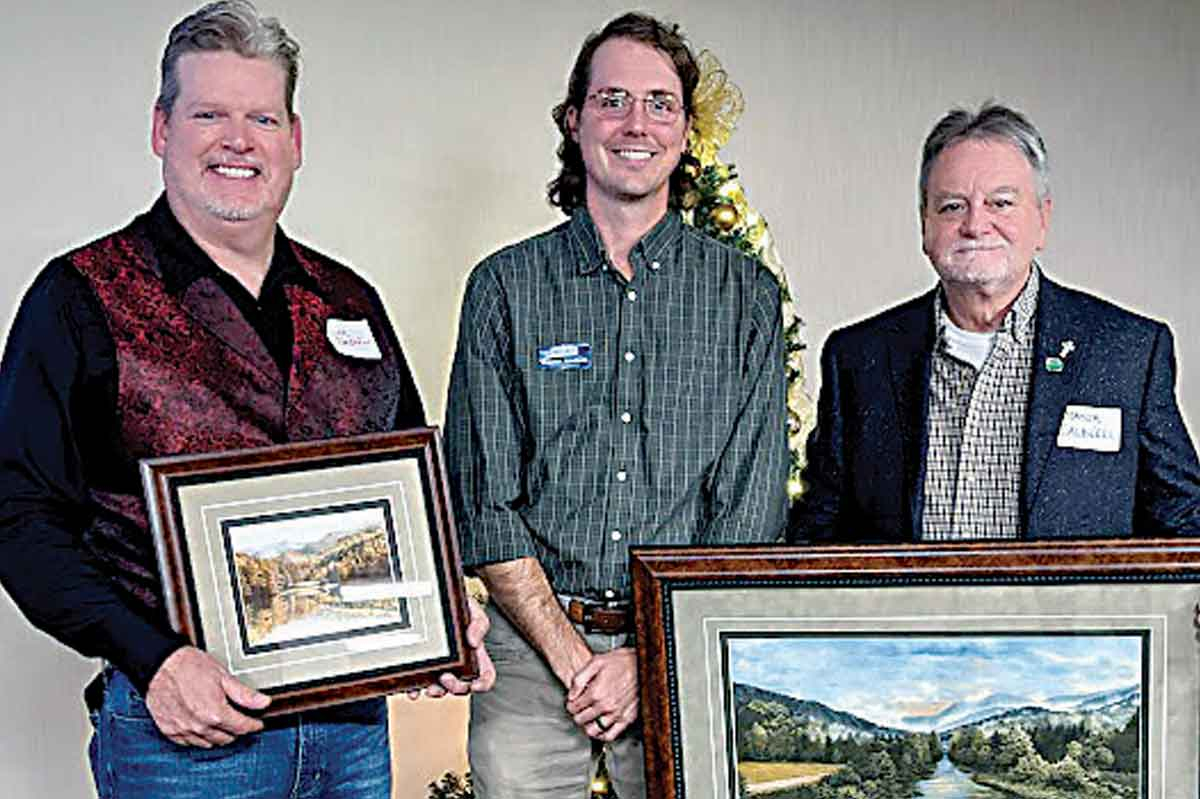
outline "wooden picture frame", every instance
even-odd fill
[[[1200,593],[1200,539],[1124,540],[891,546],[633,547],[631,556],[649,795],[666,799],[780,798],[851,795],[841,788],[874,769],[849,748],[830,745],[854,736],[899,760],[903,735],[924,733],[927,750],[942,759],[924,764],[923,778],[970,779],[973,786],[1073,779],[1067,753],[1088,764],[1083,776],[1117,795],[1150,799],[1195,799],[1200,759],[1200,654],[1196,626]],[[1068,713],[1096,734],[1056,760],[1037,749],[1059,730],[1069,745]],[[1023,746],[1027,764],[976,757],[964,746],[979,739],[990,746]],[[982,686],[1030,700],[1024,711],[980,693],[971,716],[964,690]],[[915,771],[893,788],[907,796],[923,795]],[[1085,793],[1060,786],[1046,793],[996,795],[1081,796]],[[873,732],[850,719],[865,719],[879,727]],[[824,716],[817,704],[849,716]],[[1122,764],[1102,759],[1118,749]]]
[[[473,679],[478,668],[466,639],[467,605],[438,429],[419,429],[220,453],[144,459],[141,469],[168,615],[173,628],[221,662],[237,679],[273,697],[267,716],[390,693],[435,682],[442,671]]]

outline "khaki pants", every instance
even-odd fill
[[[590,786],[601,747],[576,726],[565,708],[566,690],[546,664],[493,604],[487,608],[492,625],[486,643],[497,670],[497,680],[493,691],[472,695],[468,751],[475,794],[478,799],[586,799],[591,796]],[[640,722],[627,729],[617,740],[605,746],[607,764],[618,799],[645,799],[643,751]],[[592,651],[603,652],[625,644],[625,636],[584,635]]]

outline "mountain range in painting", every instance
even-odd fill
[[[810,729],[819,730],[830,738],[853,738],[861,740],[876,738],[896,738],[904,735],[905,731],[877,724],[852,713],[837,710],[815,701],[798,699],[765,689],[735,682],[733,686],[735,717],[742,718],[752,702],[774,703],[785,709],[792,717],[803,721]]]
[[[287,554],[307,555],[319,557],[323,554],[339,547],[343,540],[359,536],[364,533],[381,534],[380,529],[374,525],[369,525],[357,530],[334,530],[317,540],[305,543],[299,543],[285,540],[279,541],[270,541],[257,545],[252,542],[245,542],[238,552],[264,559],[274,558]]]
[[[972,702],[957,702],[934,715],[904,718],[907,729],[884,726],[853,713],[835,709],[816,701],[799,699],[754,686],[735,682],[733,686],[734,711],[739,713],[754,700],[777,704],[815,731],[819,730],[831,739],[850,737],[861,740],[869,738],[896,738],[914,731],[947,734],[964,727],[979,726],[985,730],[1001,724],[1018,724],[1022,726],[1081,724],[1097,730],[1118,729],[1126,724],[1141,705],[1141,692],[1138,685],[1084,694],[1057,696],[1039,700],[1010,693],[997,693]]]

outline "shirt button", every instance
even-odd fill
[[[620,482],[625,482],[628,476],[626,471],[622,469],[616,472],[616,479]]]
[[[655,260],[650,263],[650,268],[652,271],[656,271],[660,269],[661,265],[659,261]]]
[[[619,418],[625,424],[629,424],[633,418],[629,412],[622,412]]]
[[[604,591],[604,595],[607,599],[611,599],[615,598],[615,592],[609,588]]]
[[[627,293],[628,300],[632,302],[637,300],[637,292],[631,288]]]
[[[632,362],[635,358],[635,354],[631,351],[626,351],[624,354],[624,360],[627,362]]]
[[[612,541],[620,541],[622,537],[622,533],[618,530],[614,530],[610,533]]]

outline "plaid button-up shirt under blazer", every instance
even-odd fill
[[[466,288],[446,415],[447,459],[464,560],[468,566],[535,556],[557,592],[611,599],[628,598],[627,552],[629,545],[752,542],[778,539],[786,523],[786,409],[779,291],[771,273],[746,256],[684,225],[671,211],[632,250],[633,280],[626,281],[610,264],[589,214],[581,207],[567,223],[490,256],[473,271]]]
[[[1020,497],[1026,421],[1034,340],[1034,319],[1038,297],[1039,271],[1034,267],[1027,283],[1002,322],[993,350],[980,370],[951,356],[945,346],[946,311],[944,293],[939,292],[937,316],[938,339],[933,353],[928,404],[928,447],[924,488],[923,540],[1018,538],[1021,527]]]

